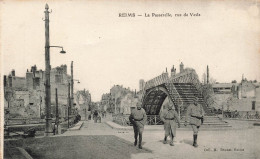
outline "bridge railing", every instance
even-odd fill
[[[177,105],[176,110],[178,110],[178,113],[183,105],[183,101],[182,101],[180,96],[174,85],[175,84],[173,84],[169,82],[167,84],[166,82],[166,86],[165,84],[167,90],[168,90],[170,96],[175,105]]]
[[[129,115],[119,114],[114,115],[116,114],[112,115],[113,119],[113,123],[114,122],[123,126],[130,126],[131,124],[129,120]]]
[[[223,112],[223,117],[227,119],[229,118],[232,119],[230,118],[237,119],[258,119],[259,121],[260,117],[260,112],[258,111],[227,111],[229,112],[225,111],[227,112]]]
[[[155,87],[164,83],[168,82],[169,80],[168,73],[164,73],[150,80],[145,83],[145,87],[144,90],[151,89],[149,88]]]
[[[162,122],[159,115],[147,115],[147,125],[160,125],[164,123]]]

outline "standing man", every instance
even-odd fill
[[[147,118],[145,110],[142,107],[141,109],[141,104],[139,101],[137,104],[137,109],[133,109],[133,111],[132,111],[130,116],[129,117],[130,122],[133,124],[134,132],[134,136],[135,140],[134,144],[136,147],[137,143],[137,138],[139,134],[139,148],[142,149],[142,135]]]
[[[201,124],[203,123],[204,111],[201,105],[199,104],[198,103],[198,97],[195,97],[193,102],[195,103],[190,105],[189,106],[187,109],[185,121],[185,125],[186,127],[187,123],[189,117],[189,121],[191,126],[193,130],[193,145],[194,147],[198,147],[197,141],[198,131]]]
[[[164,125],[165,135],[164,142],[162,143],[167,144],[167,138],[169,135],[171,140],[169,145],[174,146],[173,140],[176,135],[176,121],[178,122],[178,126],[180,129],[180,121],[177,113],[173,108],[174,105],[173,104],[171,100],[169,98],[169,103],[170,104],[166,105],[166,109],[164,109],[160,115],[160,119],[164,122]]]

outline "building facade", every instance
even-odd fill
[[[29,69],[27,69],[25,77],[17,77],[15,74],[15,70],[12,70],[8,76],[4,76],[4,83],[5,105],[5,109],[9,109],[8,110],[10,114],[10,117],[16,117],[37,118],[44,117],[45,113],[45,84],[44,86],[45,78],[45,73],[42,69],[38,70],[36,64]],[[57,87],[58,96],[59,112],[61,117],[65,117],[67,115],[68,91],[68,84],[71,77],[67,73],[67,65],[62,65],[51,69],[50,75],[51,95],[51,116],[54,117],[55,115],[55,90]]]

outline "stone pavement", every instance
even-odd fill
[[[192,131],[182,130],[177,129],[177,136],[175,139],[175,146],[169,146],[169,144],[163,144],[162,141],[164,134],[163,129],[156,131],[151,131],[145,129],[143,136],[143,148],[152,151],[152,153],[136,153],[131,155],[131,158],[175,158],[190,158],[194,159],[199,158],[229,158],[250,158],[254,159],[256,158],[260,158],[260,136],[259,138],[260,131],[260,127],[253,127],[252,124],[248,124],[248,122],[240,122],[232,121],[232,124],[240,127],[240,129],[236,128],[231,130],[225,131],[226,130],[218,131],[200,131],[198,137],[198,141],[199,147],[195,149],[192,145]],[[68,131],[60,136],[95,135],[112,135],[116,136],[133,143],[134,139],[134,135],[131,129],[122,130],[118,129],[113,129],[104,123],[108,120],[104,119],[101,123],[94,123],[93,120],[89,121],[84,121],[83,127],[78,131]]]
[[[101,123],[94,123],[94,121],[93,120],[83,121],[83,125],[82,125],[80,130],[76,131],[67,131],[61,135],[58,136],[68,136],[85,135],[114,135],[116,132],[117,131],[112,129],[105,123],[107,119],[103,119]],[[110,120],[109,118],[108,120]]]

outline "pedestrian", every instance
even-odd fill
[[[104,118],[104,111],[102,111],[102,118]]]
[[[95,110],[93,114],[93,119],[96,124],[98,119],[98,115],[99,115],[97,110]]]
[[[185,121],[185,124],[183,125],[187,126],[188,118],[189,120],[189,122],[193,130],[193,145],[194,147],[198,147],[197,140],[198,132],[201,125],[202,123],[203,125],[204,115],[204,111],[201,104],[198,103],[198,97],[194,97],[193,102],[193,104],[189,105],[189,107],[187,109]]]
[[[169,145],[174,146],[173,140],[176,135],[176,120],[178,124],[179,129],[180,127],[180,120],[177,113],[173,108],[173,104],[169,99],[169,103],[166,105],[166,109],[163,110],[160,115],[160,119],[163,121],[164,125],[165,135],[163,143],[166,144],[167,144],[167,138],[169,135],[171,140]]]
[[[137,139],[139,134],[139,144],[138,146],[141,150],[142,148],[142,136],[144,128],[145,122],[146,124],[147,116],[145,111],[142,107],[141,109],[141,104],[139,101],[137,104],[137,108],[132,111],[130,116],[129,117],[129,121],[133,124],[134,134],[135,141],[134,144],[136,146],[138,141]]]
[[[106,119],[106,111],[104,111],[104,116]]]

